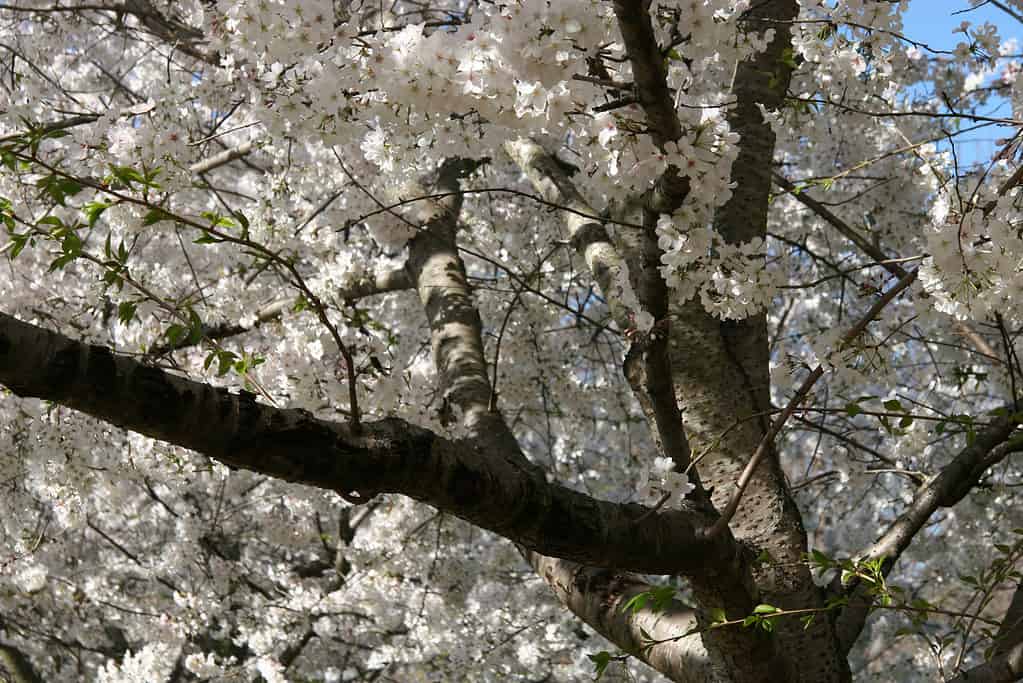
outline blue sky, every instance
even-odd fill
[[[1023,45],[1023,25],[1004,12],[989,4],[961,13],[955,13],[970,9],[969,0],[913,0],[904,17],[904,33],[910,38],[926,43],[934,49],[953,49],[965,37],[952,32],[965,20],[977,25],[990,22],[999,28],[999,33],[1003,40],[1016,36]],[[996,149],[995,138],[1009,136],[1009,128],[995,127],[979,131],[973,136],[966,135],[964,144],[956,146],[964,163],[989,160]],[[1007,103],[1003,101],[1001,106],[984,113],[991,115],[1008,117],[1011,113]]]

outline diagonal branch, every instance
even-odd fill
[[[771,449],[775,439],[788,419],[804,400],[818,380],[824,375],[824,364],[815,367],[762,438],[736,484],[735,489],[720,517],[707,533],[714,535],[722,533],[728,526],[737,509],[743,494],[760,462]],[[854,342],[885,307],[916,280],[918,270],[908,273],[886,292],[848,332],[840,339],[840,347]]]
[[[627,290],[629,283],[626,266],[602,223],[594,219],[598,214],[590,206],[561,166],[537,143],[527,138],[505,142],[504,149],[529,180],[539,195],[550,205],[563,208],[562,214],[572,247],[583,259],[608,302],[613,319],[621,330],[632,328],[637,311],[628,300]]]
[[[202,337],[194,341],[189,338],[181,339],[176,345],[158,344],[149,349],[149,356],[159,356],[172,351],[193,346],[203,339],[221,340],[247,333],[265,324],[279,319],[294,306],[294,298],[283,298],[272,302],[261,308],[256,312],[254,321],[247,325],[239,323],[222,323],[214,325],[204,325]],[[352,302],[377,295],[410,289],[412,285],[405,270],[393,270],[373,273],[358,278],[347,286],[334,292],[337,299],[348,302]]]
[[[252,140],[250,140],[233,147],[230,147],[214,155],[193,164],[189,166],[189,171],[195,175],[201,175],[239,159],[243,158],[255,149],[258,143]]]
[[[904,277],[907,271],[894,261],[881,250],[835,214],[826,206],[808,195],[806,191],[799,188],[780,173],[772,171],[772,180],[789,193],[797,200],[831,225],[841,234],[858,247],[864,254],[868,255],[896,277]]]
[[[585,261],[609,305],[616,323],[623,329],[634,328],[636,312],[627,299],[633,298],[631,280],[636,281],[638,300],[658,320],[666,324],[668,292],[658,270],[659,256],[655,240],[643,244],[647,249],[634,267],[628,267],[601,223],[584,220],[580,215],[596,215],[575,187],[565,170],[538,144],[530,140],[520,139],[505,143],[505,149],[544,199],[552,203],[576,209],[577,213],[561,212],[572,246]],[[666,336],[663,330],[655,330],[650,339],[634,343],[626,362],[626,375],[641,404],[662,452],[673,459],[681,472],[690,465],[690,449],[682,427],[682,417],[675,398],[666,351]],[[643,232],[646,228],[628,228],[630,232]]]
[[[998,418],[985,428],[977,432],[974,440],[934,477],[918,490],[913,501],[876,542],[859,555],[860,560],[883,559],[882,571],[887,575],[921,529],[939,507],[952,507],[965,497],[979,481],[984,473],[1011,453],[1023,451],[1023,436],[1013,434],[1020,422],[1018,414],[1010,414]],[[836,631],[842,652],[848,652],[861,632],[870,610],[871,601],[863,585],[843,587],[838,577],[831,587],[833,591],[845,593],[849,596],[849,603],[836,620]]]

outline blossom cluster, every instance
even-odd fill
[[[660,503],[668,506],[681,507],[684,503],[685,496],[694,490],[695,486],[690,482],[686,473],[675,471],[675,462],[669,457],[657,457],[650,468],[644,471],[639,483],[639,490],[641,499],[650,504]]]

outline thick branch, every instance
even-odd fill
[[[195,382],[113,354],[108,348],[78,342],[0,313],[0,382],[17,395],[53,401],[123,428],[203,453],[231,467],[242,468],[285,480],[345,493],[356,491],[365,496],[385,492],[402,493],[497,533],[535,551],[593,565],[628,569],[645,573],[699,573],[731,561],[733,547],[730,540],[705,542],[700,531],[710,520],[699,511],[653,513],[641,505],[604,502],[547,481],[543,474],[501,453],[485,450],[476,441],[452,441],[394,418],[366,424],[358,436],[346,425],[320,420],[301,410],[281,409],[257,403],[251,394],[232,395],[225,389]]]
[[[41,683],[42,679],[38,675],[26,655],[20,649],[0,641],[0,680],[12,683]]]
[[[978,432],[972,443],[968,445],[932,479],[918,490],[913,501],[876,542],[858,556],[862,559],[884,559],[883,570],[886,576],[938,507],[951,507],[963,499],[978,482],[985,471],[1011,453],[1023,450],[1023,436],[1012,437],[1013,432],[1020,423],[1016,415],[998,417],[988,426]],[[836,620],[836,629],[842,653],[847,653],[860,634],[870,610],[871,601],[864,586],[856,585],[847,590],[836,580],[832,590],[849,592],[850,602]]]
[[[434,361],[444,393],[444,399],[462,412],[462,421],[472,436],[525,466],[530,466],[513,435],[492,401],[492,393],[482,341],[482,323],[473,299],[464,264],[458,251],[456,237],[462,195],[458,193],[460,177],[475,168],[477,162],[450,158],[442,165],[432,191],[451,193],[442,199],[425,201],[417,205],[420,230],[409,246],[409,256],[405,267],[409,280],[417,290],[430,326]]]
[[[558,599],[585,622],[625,651],[631,653],[674,681],[700,683],[725,683],[732,680],[723,670],[722,663],[706,650],[699,635],[681,636],[699,629],[696,611],[674,601],[663,611],[656,611],[647,606],[635,612],[622,607],[634,596],[653,587],[635,576],[604,569],[582,566],[571,562],[532,554],[529,559],[537,573],[551,588]],[[649,642],[644,633],[652,640],[678,639],[643,650]]]
[[[614,9],[625,44],[627,55],[633,67],[634,88],[640,105],[646,115],[655,144],[661,147],[667,142],[677,140],[682,132],[671,95],[666,82],[664,59],[658,47],[649,12],[650,0],[615,0]]]
[[[994,640],[995,646],[995,655],[1004,654],[1023,641],[1023,582],[1018,582],[1012,598]]]
[[[770,385],[768,333],[764,313],[739,321],[718,322],[704,318],[703,311],[683,309],[673,323],[672,339],[679,347],[673,368],[684,399],[684,412],[695,453],[706,447],[712,451],[699,466],[704,485],[714,488],[714,501],[720,508],[738,497],[733,485],[740,477],[748,482],[743,505],[729,524],[737,537],[767,551],[774,559],[753,572],[761,601],[786,609],[819,608],[824,602],[806,566],[800,563],[808,547],[801,515],[791,495],[769,435]],[[714,227],[727,243],[738,244],[766,236],[775,135],[760,109],[777,110],[782,106],[791,76],[791,23],[800,9],[796,0],[765,0],[754,3],[742,16],[742,29],[764,40],[768,31],[774,32],[765,49],[751,54],[737,64],[730,90],[735,103],[726,114],[731,130],[739,134],[738,154],[731,167],[732,197],[715,213]],[[806,628],[796,620],[778,620],[775,633],[780,650],[789,653],[789,679],[813,683],[850,680],[848,663],[836,653],[833,630],[827,620],[817,619]],[[709,335],[709,341],[696,341],[696,347],[717,346],[710,358],[725,368],[716,377],[712,372],[680,367],[680,361],[698,365],[709,356],[680,348],[701,336]],[[754,452],[764,443],[758,465],[744,475],[748,454]],[[706,409],[697,403],[702,395],[713,395],[716,403]],[[724,386],[712,387],[725,377],[729,380]],[[699,383],[686,384],[687,375]]]
[[[664,58],[657,43],[649,11],[650,0],[616,0],[613,5],[626,48],[626,53],[632,66],[634,82],[633,87],[638,102],[645,114],[653,142],[662,149],[668,142],[678,140],[682,135],[682,129],[668,85]],[[651,212],[671,214],[680,207],[689,190],[689,179],[679,175],[677,167],[670,166],[646,196],[646,206]]]
[[[215,53],[207,52],[198,47],[206,39],[201,31],[173,17],[166,17],[154,8],[151,0],[124,0],[118,3],[71,6],[62,6],[56,3],[49,7],[23,7],[7,4],[0,6],[2,10],[18,12],[44,14],[58,12],[79,12],[86,11],[109,12],[115,15],[118,27],[124,27],[120,17],[125,13],[135,16],[143,27],[151,34],[159,38],[171,46],[197,59],[215,65],[219,64],[219,56]]]
[[[969,670],[963,672],[948,681],[948,683],[1009,683],[1023,678],[1023,641],[1007,651],[997,655],[987,662]]]

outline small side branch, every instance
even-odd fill
[[[938,507],[953,507],[970,492],[987,470],[1011,453],[1023,451],[1023,436],[1011,436],[1020,423],[1009,405],[1006,409],[1007,415],[997,419],[983,430],[977,432],[975,439],[935,476],[917,491],[913,501],[876,542],[858,556],[862,559],[884,559],[882,570],[886,576]],[[831,588],[835,592],[841,592],[849,595],[849,604],[838,617],[835,627],[841,649],[846,653],[859,636],[870,610],[870,600],[863,585],[845,587],[836,581]]]
[[[734,492],[720,517],[708,531],[709,536],[714,536],[724,531],[734,515],[744,492],[763,457],[768,453],[773,442],[788,419],[803,401],[824,372],[824,365],[818,365],[809,375],[763,437],[739,478]],[[887,305],[916,280],[918,272],[914,270],[901,279],[881,297],[856,324],[841,339],[841,344],[848,344],[855,340]]]

